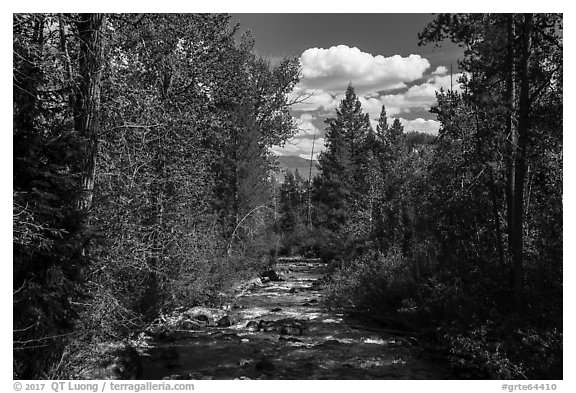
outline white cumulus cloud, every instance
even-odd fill
[[[414,110],[427,110],[436,104],[436,92],[442,88],[447,92],[451,86],[450,76],[435,76],[422,84],[412,86],[406,92],[395,94],[387,94],[372,98],[366,98],[360,97],[361,104],[365,112],[369,113],[370,119],[378,119],[382,105],[386,107],[387,116],[393,116],[404,113],[408,113]],[[452,78],[452,90],[460,92],[461,90],[460,84],[456,82],[462,74],[455,74]]]
[[[430,134],[437,135],[440,128],[440,122],[433,120],[427,120],[419,118],[412,120],[407,120],[399,117],[400,122],[404,127],[404,132],[416,131]]]
[[[433,120],[427,120],[419,118],[413,120],[409,120],[402,118],[398,118],[400,122],[404,128],[404,132],[409,132],[414,131],[431,134],[433,135],[437,135],[441,125],[439,121]],[[371,126],[375,131],[378,124],[378,119],[370,119]],[[395,118],[389,116],[388,121],[388,125],[392,125]]]
[[[298,128],[298,132],[296,134],[293,138],[301,139],[302,138],[311,138],[315,135],[319,135],[319,129],[311,122],[316,118],[309,113],[304,113],[297,119],[295,119]]]
[[[317,159],[318,154],[325,149],[324,138],[319,137],[320,132],[313,122],[316,118],[311,114],[306,112],[300,115],[295,121],[298,127],[297,133],[285,143],[283,147],[278,146],[274,146],[270,149],[277,155],[295,155],[307,159],[309,159],[312,153],[312,148],[314,151],[314,159]]]
[[[432,75],[439,75],[439,76],[447,74],[448,70],[445,66],[438,66],[432,73]]]
[[[387,57],[363,52],[358,48],[339,45],[328,48],[310,48],[303,52],[300,58],[303,78],[288,98],[293,102],[291,109],[302,113],[295,119],[298,126],[298,133],[282,147],[277,146],[272,148],[275,153],[281,155],[296,155],[308,160],[314,142],[314,159],[326,148],[323,133],[314,123],[318,124],[323,117],[335,115],[334,111],[344,97],[348,83],[352,84],[361,103],[364,112],[369,114],[371,125],[375,128],[383,105],[385,105],[389,124],[398,117],[406,132],[415,131],[437,135],[441,123],[435,120],[419,118],[407,120],[407,114],[417,111],[426,111],[436,104],[436,93],[439,89],[461,91],[458,80],[462,74],[447,75],[448,69],[444,66],[438,66],[426,80],[423,75],[430,67],[429,61],[416,54],[405,57],[397,55]],[[317,139],[313,142],[314,134]]]
[[[345,90],[348,83],[352,83],[358,93],[379,91],[405,87],[406,83],[419,79],[430,66],[429,61],[419,55],[412,54],[407,57],[396,55],[388,57],[366,53],[355,47],[351,48],[345,45],[338,45],[327,49],[321,48],[310,48],[303,52],[300,58],[302,69],[304,86],[309,89],[320,89],[324,91],[335,93]]]
[[[282,156],[291,155],[295,155],[306,159],[310,159],[313,147],[314,150],[313,159],[317,160],[319,153],[325,150],[325,142],[324,138],[318,138],[314,141],[313,139],[305,138],[297,139],[299,138],[290,138],[283,147],[275,146],[270,149],[276,154]]]
[[[321,89],[309,89],[300,83],[289,95],[289,100],[296,102],[290,107],[294,110],[301,111],[315,111],[319,109],[329,112],[333,111],[339,104],[339,103],[344,96],[343,92],[336,94],[332,94]]]
[[[402,113],[404,109],[403,107],[404,101],[400,95],[385,95],[374,98],[369,98],[359,97],[362,107],[363,111],[369,114],[370,119],[378,119],[380,115],[383,104],[386,108],[386,112],[387,116],[393,116]]]

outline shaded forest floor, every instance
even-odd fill
[[[427,359],[420,342],[407,332],[396,332],[372,326],[366,321],[324,309],[322,299],[327,265],[316,260],[281,260],[274,268],[282,281],[257,282],[239,294],[224,310],[197,308],[181,312],[195,327],[173,331],[169,334],[156,334],[154,339],[143,339],[140,349],[143,354],[143,379],[449,379],[453,377],[447,365]]]

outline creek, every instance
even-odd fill
[[[283,280],[255,284],[237,296],[225,314],[230,320],[230,326],[216,326],[212,323],[200,329],[194,329],[176,339],[158,340],[149,348],[144,351],[142,379],[381,379],[450,379],[451,375],[446,365],[433,362],[421,356],[422,350],[418,344],[398,335],[365,326],[357,320],[336,312],[326,310],[322,307],[323,293],[323,280],[327,267],[323,262],[312,260],[280,260],[273,268]]]

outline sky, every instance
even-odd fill
[[[334,115],[348,84],[352,83],[366,113],[375,127],[383,105],[385,105],[390,124],[395,118],[399,119],[407,131],[417,131],[437,134],[439,124],[429,110],[435,102],[435,91],[441,88],[449,89],[451,84],[450,66],[453,70],[452,82],[454,90],[458,89],[457,81],[459,74],[457,62],[464,50],[451,42],[444,42],[440,48],[434,45],[418,46],[418,34],[435,16],[431,14],[317,14],[232,14],[232,20],[240,23],[240,31],[250,30],[255,38],[255,54],[270,60],[271,64],[277,64],[283,57],[294,56],[300,59],[302,74],[301,81],[292,94],[291,99],[310,96],[305,102],[293,105],[291,111],[299,129],[298,133],[283,146],[274,147],[273,151],[279,155],[295,155],[309,159],[314,139],[314,156],[324,149],[325,119]]]

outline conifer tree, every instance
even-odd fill
[[[383,104],[379,118],[378,124],[376,128],[376,134],[380,137],[382,137],[384,133],[388,130],[387,114],[385,106]]]
[[[347,89],[345,97],[336,111],[336,117],[327,119],[326,140],[326,151],[321,154],[319,161],[320,176],[315,183],[315,200],[319,202],[318,220],[327,228],[335,231],[345,224],[361,195],[365,195],[369,184],[366,180],[366,140],[371,130],[368,115],[363,113],[360,102],[351,83]]]

